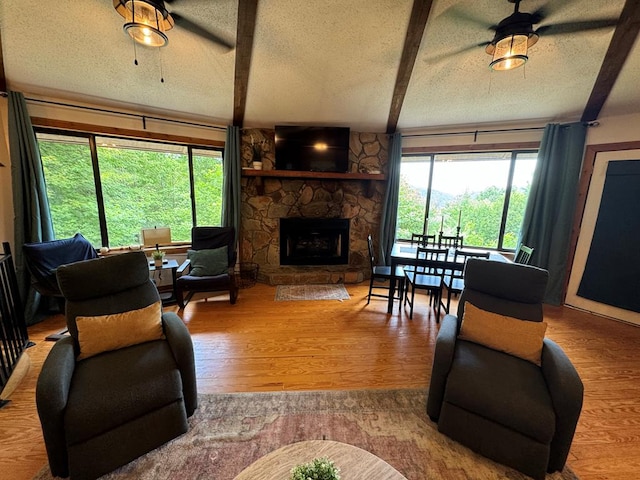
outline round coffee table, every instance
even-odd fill
[[[341,476],[346,480],[407,480],[404,476],[383,460],[369,452],[354,446],[338,442],[323,440],[312,440],[299,442],[282,447],[257,460],[238,475],[234,480],[288,480],[291,469],[297,465],[309,462],[316,458],[325,457],[332,461],[340,470]]]

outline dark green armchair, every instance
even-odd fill
[[[147,260],[141,251],[101,258],[59,267],[57,274],[59,286],[66,300],[66,316],[70,336],[57,341],[45,361],[37,383],[36,400],[51,471],[54,476],[88,479],[96,478],[121,466],[187,431],[187,419],[197,407],[197,398],[194,357],[190,334],[181,319],[175,313],[162,313],[158,291],[150,279]],[[151,320],[155,316],[154,335],[159,338],[140,341],[137,312],[146,312]],[[121,336],[129,345],[95,354],[96,338],[101,336],[108,343]],[[118,333],[104,334],[114,325],[119,325]]]
[[[490,322],[497,314],[513,318],[511,322],[539,322],[543,320],[542,302],[548,278],[548,272],[535,267],[477,259],[468,259],[464,275],[465,287],[460,297],[457,317],[449,314],[444,318],[437,338],[427,408],[429,417],[438,423],[438,430],[482,455],[516,469],[536,479],[543,479],[546,473],[561,470],[565,465],[581,410],[583,398],[583,385],[573,365],[559,346],[548,338],[539,337],[541,350],[540,365],[460,337],[461,325],[467,302],[488,313]],[[524,328],[538,327],[527,324]]]

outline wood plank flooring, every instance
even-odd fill
[[[438,329],[425,297],[418,300],[413,320],[408,320],[408,312],[386,314],[386,300],[374,298],[366,307],[367,285],[346,285],[352,299],[345,301],[318,301],[274,302],[275,287],[260,284],[240,292],[238,303],[232,307],[225,296],[190,303],[181,315],[192,334],[196,357],[198,385],[200,393],[287,390],[389,388],[428,387],[433,348]],[[640,328],[624,324],[563,307],[547,307],[545,314],[550,326],[546,334],[563,347],[576,366],[585,384],[585,403],[568,463],[583,480],[640,478],[640,364],[638,360],[640,345]],[[30,337],[37,345],[27,350],[32,365],[27,375],[10,397],[11,403],[0,411],[0,480],[28,480],[47,463],[34,399],[35,385],[42,364],[52,344],[43,338],[65,326],[63,316],[56,315],[29,329]]]

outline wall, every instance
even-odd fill
[[[366,238],[370,232],[377,239],[380,223],[381,207],[384,199],[385,181],[374,181],[370,193],[367,189],[369,181],[283,178],[262,178],[264,191],[260,187],[260,179],[242,177],[242,211],[240,245],[240,257],[242,262],[253,262],[259,264],[262,280],[275,284],[281,283],[350,282],[361,281],[369,272],[368,250]],[[283,217],[325,218],[350,218],[350,253],[348,266],[280,267],[279,220]],[[388,135],[352,132],[350,140],[349,172],[386,171],[388,156]],[[264,142],[263,169],[274,170],[274,147],[272,130],[245,130],[242,136],[242,167],[249,167],[252,156],[250,141]]]
[[[588,129],[587,138],[587,145],[611,144],[620,142],[635,141],[640,140],[640,113],[636,114],[612,117],[604,117],[598,120],[599,125]]]

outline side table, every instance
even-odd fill
[[[163,305],[170,305],[176,303],[176,284],[177,270],[179,266],[178,262],[172,258],[168,260],[164,260],[162,267],[156,267],[152,259],[149,263],[149,270],[153,275],[153,272],[158,271],[158,276],[160,280],[162,277],[162,272],[166,270],[171,270],[172,280],[172,292],[168,294],[164,293],[160,294]]]

